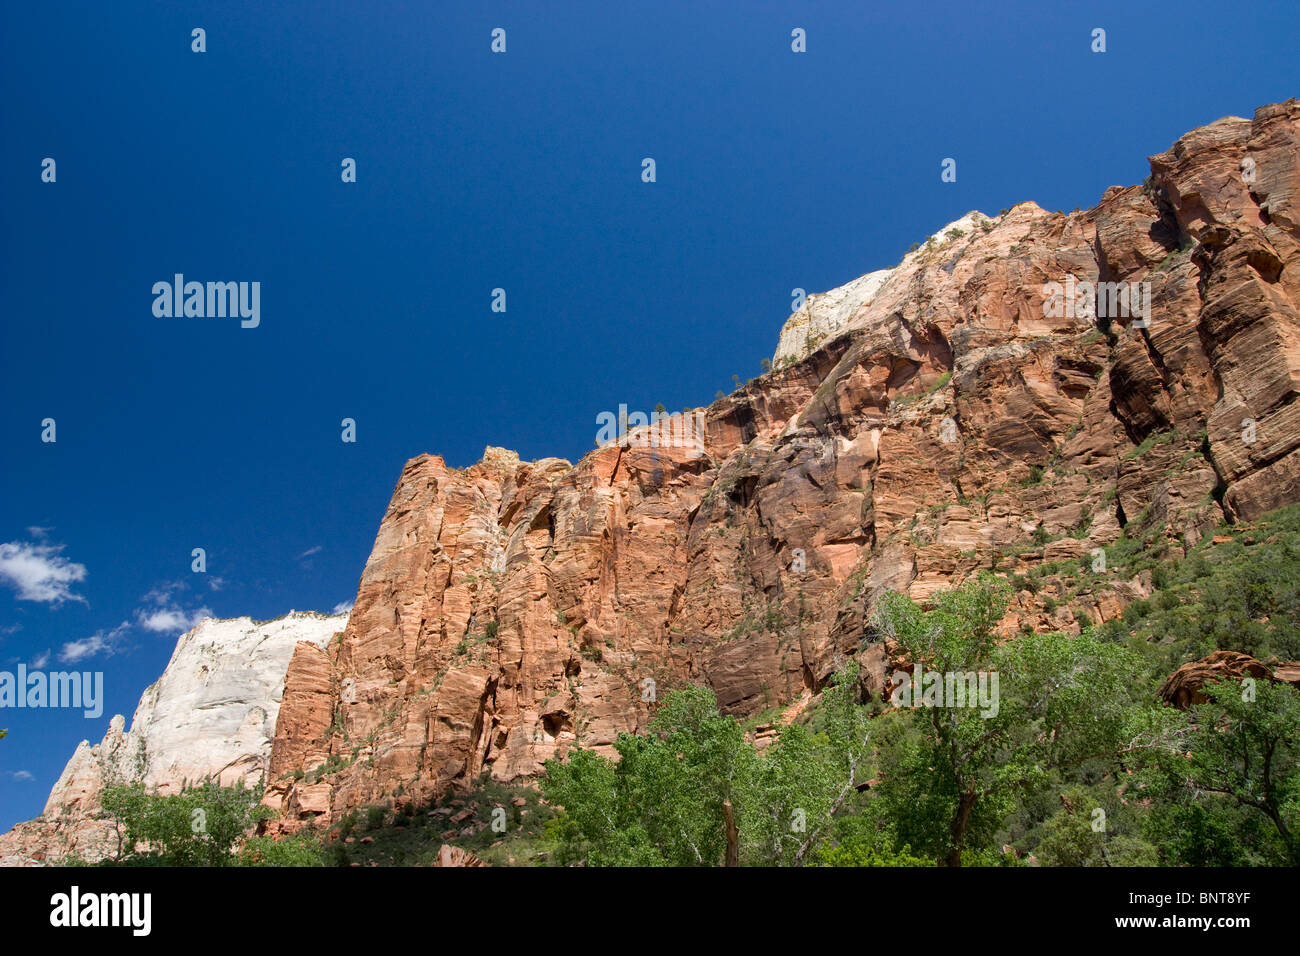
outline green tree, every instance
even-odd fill
[[[799,865],[810,861],[832,831],[836,815],[856,796],[868,762],[868,709],[856,703],[857,667],[852,664],[834,679],[823,697],[816,728],[788,724],[763,754],[758,754],[735,719],[719,713],[713,692],[694,686],[668,694],[644,736],[621,735],[616,742],[617,763],[588,751],[571,751],[566,761],[550,760],[540,787],[549,804],[563,808],[549,826],[561,862],[583,862],[593,865],[717,865],[726,861],[731,850],[740,864]],[[728,841],[728,808],[735,827],[734,845]]]
[[[1181,724],[1167,730],[1153,765],[1159,777],[1153,792],[1169,804],[1158,808],[1156,816],[1161,835],[1177,841],[1181,830],[1199,832],[1201,846],[1174,843],[1188,857],[1175,862],[1223,864],[1225,856],[1233,865],[1300,864],[1300,696],[1290,685],[1262,679],[1250,683],[1218,682],[1202,688],[1209,701],[1190,707]]]
[[[103,790],[100,801],[101,809],[100,817],[112,823],[116,837],[116,850],[114,858],[115,862],[123,862],[134,853],[138,843],[143,839],[141,835],[145,828],[146,800],[148,796],[142,783],[110,785]]]
[[[187,788],[179,794],[163,796],[146,792],[140,783],[108,788],[102,801],[103,810],[113,819],[122,839],[119,859],[176,866],[223,866],[231,862],[233,847],[253,822],[257,793],[242,786],[224,788],[210,781],[199,786]]]
[[[1034,853],[1041,864],[1051,866],[1157,866],[1160,861],[1155,848],[1143,838],[1141,831],[1142,816],[1135,804],[1123,800],[1110,779],[1091,787],[1075,784],[1067,785],[1054,795],[1062,808],[1043,824]]]
[[[549,760],[540,787],[548,802],[562,808],[551,828],[561,844],[561,858],[568,862],[582,860],[592,865],[717,865],[727,849],[723,803],[736,795],[737,784],[746,779],[753,752],[734,718],[719,715],[713,693],[706,688],[691,687],[668,694],[650,725],[648,736],[621,734],[614,745],[620,757],[617,764],[589,751],[573,751],[567,761]]]
[[[134,865],[199,866],[254,865],[319,865],[319,857],[308,854],[310,838],[303,838],[286,847],[272,850],[265,839],[255,841],[241,853],[238,848],[246,833],[271,812],[259,804],[261,789],[248,789],[241,784],[228,788],[209,781],[185,788],[181,793],[166,796],[147,792],[142,783],[120,784],[105,788],[101,798],[102,815],[112,822],[117,835],[116,863]]]
[[[760,865],[800,865],[811,861],[833,830],[835,819],[857,795],[857,786],[867,778],[870,711],[856,701],[859,667],[854,661],[833,677],[820,702],[816,731],[793,723],[783,727],[778,737],[751,766],[753,772],[739,801],[744,862]]]
[[[1027,635],[997,648],[993,630],[1005,612],[1010,593],[1006,583],[985,574],[963,586],[934,595],[932,609],[924,610],[902,594],[885,595],[874,618],[881,631],[898,642],[911,660],[940,675],[979,672],[998,675],[997,707],[928,706],[902,711],[882,743],[882,776],[878,795],[902,842],[959,867],[966,851],[987,849],[999,824],[1014,807],[1017,796],[1049,784],[1052,770],[1118,754],[1125,748],[1137,662],[1129,652],[1086,635],[1073,638],[1060,634]]]
[[[897,851],[883,847],[874,839],[859,834],[833,844],[827,843],[820,846],[816,855],[818,865],[833,867],[933,867],[934,861],[912,854],[909,846]]]
[[[308,835],[296,835],[276,840],[268,836],[257,836],[247,839],[240,848],[237,855],[237,863],[241,866],[272,867],[319,867],[324,865],[320,842]]]

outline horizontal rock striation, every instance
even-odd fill
[[[300,646],[290,665],[272,753],[270,803],[283,809],[286,829],[374,803],[424,802],[485,772],[502,782],[536,775],[543,761],[574,745],[607,749],[620,732],[643,730],[659,695],[686,681],[706,682],[737,715],[774,709],[814,694],[849,655],[860,655],[877,690],[889,655],[868,624],[874,600],[889,588],[922,598],[983,568],[1019,574],[1043,562],[1085,560],[1127,532],[1163,529],[1174,549],[1190,545],[1223,519],[1250,518],[1300,498],[1300,254],[1297,206],[1300,106],[1291,101],[1194,130],[1155,158],[1145,185],[1109,188],[1096,208],[1064,216],[1025,202],[995,218],[971,213],[889,268],[809,300],[783,329],[773,370],[706,409],[703,448],[651,447],[634,434],[571,463],[554,458],[527,463],[497,448],[463,471],[425,454],[406,463],[382,521],[342,640],[325,648]],[[1111,617],[1150,588],[1140,579],[1099,584],[1060,607],[1046,595],[1020,590],[1002,627],[1070,630]],[[1118,311],[1115,290],[1132,288],[1151,306],[1142,316]],[[1091,291],[1064,307],[1053,287]]]

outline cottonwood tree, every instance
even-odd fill
[[[1048,785],[1053,770],[1120,753],[1127,746],[1126,725],[1132,712],[1137,661],[1129,652],[1086,635],[1042,634],[1022,637],[998,647],[994,629],[1004,614],[1011,594],[1005,582],[985,574],[962,586],[934,595],[928,611],[900,593],[885,595],[873,615],[882,634],[897,641],[912,661],[939,673],[998,672],[998,707],[953,706],[953,701],[902,711],[883,742],[877,796],[901,843],[958,867],[966,850],[983,848],[1014,805],[1017,795]]]
[[[820,700],[818,732],[794,723],[782,728],[778,737],[753,765],[753,776],[743,808],[741,832],[745,861],[761,865],[801,865],[809,861],[811,852],[827,839],[835,820],[866,779],[870,759],[870,709],[856,701],[859,666],[852,661],[832,678]]]
[[[591,865],[716,865],[724,860],[727,843],[726,803],[743,803],[742,792],[748,787],[755,755],[735,718],[719,714],[712,691],[694,686],[667,694],[645,737],[621,733],[614,745],[621,758],[615,763],[590,751],[572,750],[566,760],[548,760],[540,789],[549,803],[564,808],[550,826],[561,846],[561,862],[585,862]]]
[[[668,694],[644,736],[620,735],[614,746],[620,758],[616,763],[590,751],[572,750],[566,760],[548,760],[540,789],[549,803],[562,808],[550,825],[561,862],[582,862],[592,865],[797,865],[807,861],[811,850],[823,840],[834,817],[862,780],[868,755],[867,710],[855,701],[856,668],[851,666],[836,678],[823,697],[823,727],[815,731],[796,725],[786,726],[763,754],[757,753],[734,718],[719,713],[715,697],[706,687],[691,687]]]
[[[270,812],[259,804],[260,789],[247,789],[241,784],[226,788],[209,781],[185,788],[180,794],[164,795],[149,793],[141,782],[108,786],[101,797],[102,814],[113,823],[119,839],[115,863],[135,865],[201,866],[254,865],[319,865],[319,848],[311,838],[294,838],[278,841],[255,837],[237,850],[247,831]]]
[[[1147,748],[1152,758],[1147,769],[1156,771],[1150,793],[1157,801],[1156,824],[1162,844],[1171,843],[1175,849],[1187,843],[1179,836],[1191,830],[1200,846],[1186,847],[1182,862],[1243,865],[1274,864],[1300,865],[1300,695],[1291,686],[1262,679],[1248,683],[1216,682],[1202,688],[1208,700],[1190,707],[1185,715],[1178,715],[1155,734],[1160,746]]]
[[[793,865],[828,859],[823,851],[862,803],[857,791],[872,774],[880,776],[866,827],[888,832],[853,843],[842,856],[879,861],[933,859],[960,866],[967,846],[982,848],[1013,807],[1016,795],[1047,784],[1053,771],[1124,751],[1136,664],[1129,652],[1086,636],[1037,635],[998,648],[993,633],[1007,606],[1008,587],[995,579],[985,577],[935,597],[928,611],[900,595],[886,596],[877,610],[877,625],[927,668],[938,672],[999,671],[998,707],[936,707],[899,711],[882,721],[856,700],[856,665],[851,665],[826,688],[814,726],[788,725],[762,755],[756,752],[734,718],[720,714],[712,691],[696,686],[668,694],[645,736],[619,735],[617,763],[588,751],[572,750],[566,760],[548,760],[540,788],[549,803],[562,809],[551,825],[560,861],[604,865],[718,865],[726,863]]]

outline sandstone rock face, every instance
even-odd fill
[[[912,274],[903,268],[915,257],[923,257],[937,243],[946,243],[953,231],[965,233],[980,229],[989,219],[981,213],[973,211],[960,219],[949,224],[928,239],[926,249],[910,252],[900,267],[876,270],[831,291],[806,296],[803,306],[787,319],[780,333],[772,364],[777,368],[791,363],[814,349],[829,337],[843,331],[854,316],[869,306],[897,273]]]
[[[813,297],[785,323],[772,371],[706,409],[700,449],[662,447],[627,437],[572,464],[555,458],[526,463],[497,448],[463,471],[425,454],[406,464],[382,521],[342,641],[323,650],[302,647],[291,662],[271,760],[270,803],[285,810],[285,828],[334,819],[363,804],[425,802],[486,772],[503,781],[536,775],[543,761],[575,745],[607,750],[619,732],[643,730],[658,696],[688,680],[708,683],[724,708],[741,715],[783,707],[816,692],[848,656],[863,652],[865,683],[880,684],[890,657],[869,624],[874,601],[889,588],[922,598],[983,568],[1018,573],[1046,562],[1085,562],[1122,533],[1164,527],[1174,549],[1191,545],[1225,517],[1245,519],[1300,498],[1300,212],[1300,105],[1293,100],[1196,130],[1154,158],[1146,185],[1110,188],[1094,209],[1064,216],[1024,202],[997,218],[971,213],[889,268]],[[1001,628],[1079,631],[1076,609],[1104,621],[1150,591],[1149,579],[1102,581],[1069,607],[1022,589]],[[293,771],[327,770],[309,787],[292,781]]]
[[[93,862],[115,847],[115,839],[108,824],[94,819],[103,787],[113,782],[141,782],[159,794],[177,793],[186,783],[211,778],[225,785],[257,785],[268,768],[286,671],[296,648],[322,648],[345,627],[347,616],[293,613],[272,622],[255,622],[246,617],[230,620],[207,619],[181,637],[162,676],[143,693],[127,732],[122,715],[115,715],[103,740],[95,745],[82,741],[51,792],[41,818],[19,825],[0,838],[0,865],[51,859],[74,853]]]
[[[486,867],[485,863],[471,852],[451,845],[444,844],[440,847],[437,859],[433,865],[437,867]]]
[[[1209,698],[1201,689],[1207,684],[1223,681],[1239,681],[1248,676],[1257,680],[1270,680],[1289,683],[1300,688],[1300,662],[1283,662],[1271,668],[1244,653],[1219,650],[1200,660],[1187,663],[1172,674],[1157,693],[1167,703],[1182,710],[1194,704],[1206,703]]]
[[[527,463],[499,448],[463,471],[425,454],[406,463],[382,520],[341,640],[324,621],[315,639],[285,639],[279,713],[247,702],[210,725],[200,696],[145,694],[142,751],[117,726],[96,749],[83,744],[42,817],[3,846],[84,845],[85,827],[54,823],[56,812],[82,822],[103,780],[99,765],[121,766],[146,753],[145,778],[161,786],[206,773],[245,775],[260,771],[272,723],[266,802],[284,812],[273,830],[333,822],[362,805],[425,803],[486,773],[503,782],[536,776],[546,760],[575,745],[609,751],[619,732],[643,730],[662,694],[688,681],[709,684],[725,709],[740,716],[770,711],[769,728],[804,707],[851,655],[862,661],[864,691],[882,694],[895,652],[870,626],[875,601],[890,589],[922,599],[985,568],[1020,576],[1041,565],[1093,566],[1089,583],[1065,605],[1061,573],[1019,590],[1000,629],[1007,638],[1024,629],[1077,632],[1152,593],[1149,574],[1122,581],[1095,557],[1122,534],[1162,529],[1174,551],[1192,545],[1224,519],[1250,518],[1300,498],[1300,212],[1300,104],[1290,101],[1192,131],[1152,161],[1145,185],[1109,188],[1095,208],[1064,216],[1025,202],[994,218],[971,212],[896,264],[809,299],[782,329],[772,371],[697,413],[704,426],[685,444],[650,441],[641,429],[572,463],[552,458]],[[257,682],[267,700],[280,691],[270,666]],[[234,732],[240,744],[222,749],[208,738]]]

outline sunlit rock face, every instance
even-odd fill
[[[292,612],[284,618],[258,623],[246,617],[230,620],[206,619],[181,637],[162,676],[143,693],[128,731],[121,715],[114,716],[103,740],[92,746],[88,740],[80,743],[50,794],[41,818],[18,826],[0,838],[0,862],[53,859],[73,852],[91,861],[114,849],[116,837],[107,823],[94,819],[103,787],[116,782],[141,782],[160,794],[177,793],[188,782],[213,779],[225,785],[258,785],[267,769],[288,666],[297,644],[322,648],[345,627],[347,616]]]
[[[1042,561],[1085,560],[1128,528],[1162,527],[1177,550],[1227,517],[1247,517],[1300,498],[1300,338],[1296,215],[1298,106],[1293,101],[1193,131],[1152,162],[1145,185],[1110,188],[1095,208],[1066,215],[1023,203],[993,217],[973,212],[939,231],[898,263],[808,299],[784,324],[771,371],[705,409],[705,455],[628,440],[594,451],[575,465],[555,458],[526,463],[495,448],[465,471],[426,455],[407,463],[383,519],[342,641],[323,651],[303,647],[292,663],[272,759],[272,803],[284,809],[287,827],[371,803],[421,802],[487,772],[501,781],[536,775],[543,761],[575,744],[607,750],[620,731],[643,731],[657,696],[686,681],[706,682],[737,715],[788,705],[817,692],[848,656],[862,653],[866,683],[878,686],[890,656],[869,625],[873,601],[888,588],[922,598],[983,568],[1022,573]],[[1075,610],[1104,621],[1150,590],[1147,582],[1115,580],[1063,607],[1026,591],[1017,595],[1001,629],[1081,629]],[[1148,307],[1141,316],[1116,310],[1117,295],[1131,288]],[[328,762],[340,769],[305,787],[291,776]]]
[[[650,441],[636,430],[572,463],[552,457],[530,462],[491,447],[477,465],[455,470],[431,454],[411,459],[397,479],[341,639],[297,641],[288,665],[269,758],[267,803],[283,812],[273,830],[332,822],[361,805],[421,803],[487,774],[501,781],[535,777],[544,761],[576,745],[609,752],[619,732],[643,731],[662,694],[689,681],[709,685],[726,711],[739,715],[803,706],[850,656],[861,660],[865,689],[879,694],[894,651],[870,625],[875,601],[889,589],[923,599],[982,570],[1021,575],[1046,562],[1087,562],[1122,534],[1159,530],[1175,555],[1220,523],[1300,500],[1300,214],[1300,105],[1290,101],[1192,131],[1152,161],[1146,184],[1108,189],[1095,208],[1064,215],[1024,202],[996,216],[969,213],[894,264],[807,300],[781,333],[772,370],[703,410],[703,441],[685,448]],[[1121,580],[1107,573],[1063,603],[1052,575],[1015,595],[999,631],[1008,639],[1024,628],[1075,633],[1150,594],[1150,577]],[[199,762],[241,773],[240,757],[222,750]],[[176,749],[166,772],[184,776],[184,760]],[[1115,310],[1119,301],[1143,303],[1140,315]]]

